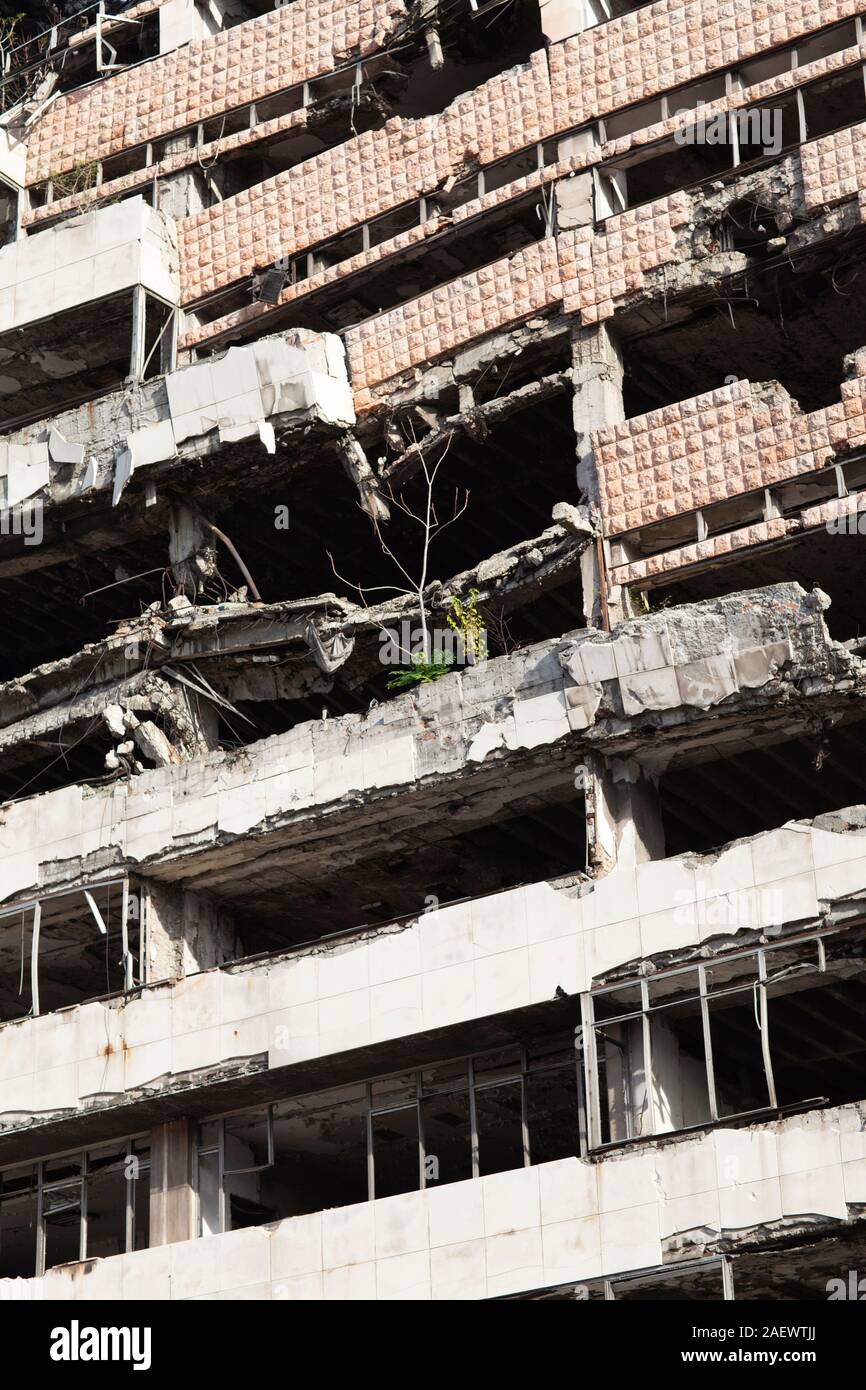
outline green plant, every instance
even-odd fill
[[[465,658],[471,660],[479,659],[484,655],[486,646],[485,623],[477,608],[478,590],[473,588],[469,592],[465,605],[458,596],[450,597],[450,612],[447,616],[448,627],[461,638]]]
[[[14,47],[20,31],[20,26],[26,15],[23,11],[16,14],[0,18],[0,50]]]
[[[88,190],[96,186],[98,165],[96,161],[76,163],[71,170],[49,176],[55,197],[68,197]]]
[[[437,680],[446,674],[453,664],[454,658],[447,654],[429,661],[423,654],[414,655],[409,666],[397,669],[387,683],[387,689],[403,689]]]

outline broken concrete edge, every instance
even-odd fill
[[[0,476],[6,475],[8,508],[47,489],[51,502],[58,505],[110,490],[116,506],[136,469],[193,460],[205,446],[209,453],[246,438],[259,438],[267,452],[274,453],[278,438],[314,421],[336,433],[354,427],[355,415],[342,342],[337,335],[293,328],[144,382],[131,384],[96,403],[105,434],[94,438],[93,403],[30,424],[0,440]],[[118,435],[117,420],[126,420],[127,428]]]
[[[318,596],[266,604],[252,604],[241,601],[197,606],[180,594],[164,606],[155,600],[140,616],[119,624],[113,634],[99,642],[87,644],[73,655],[43,664],[22,675],[0,685],[0,699],[4,712],[3,724],[17,722],[16,706],[25,703],[31,709],[49,708],[56,698],[67,698],[66,691],[108,687],[111,678],[127,679],[141,671],[152,670],[169,661],[184,661],[207,655],[248,653],[260,646],[303,641],[308,623],[332,621],[335,610],[348,620],[357,606],[329,592]],[[257,641],[257,628],[268,635]]]
[[[9,736],[0,735],[0,749],[73,720],[86,703],[89,713],[99,691],[105,704],[122,704],[136,689],[133,679],[138,672],[159,670],[171,663],[196,661],[289,645],[298,647],[325,675],[331,675],[351,659],[355,638],[378,636],[419,618],[418,602],[411,596],[366,608],[328,592],[311,598],[252,605],[240,601],[196,606],[181,594],[164,607],[156,600],[137,618],[121,623],[111,637],[86,646],[73,656],[43,665],[0,686],[0,729],[9,728]],[[579,560],[592,527],[580,509],[561,502],[553,510],[565,522],[504,550],[444,583],[436,581],[424,589],[426,612],[447,617],[453,597],[464,599],[474,589],[481,604],[496,602],[504,614],[528,602],[538,593],[578,573]],[[66,710],[45,722],[35,716],[63,705]]]
[[[440,681],[365,712],[298,724],[287,734],[268,737],[234,753],[210,752],[175,768],[147,771],[130,781],[88,788],[76,785],[5,805],[0,826],[0,859],[4,872],[5,900],[50,882],[54,887],[94,868],[161,864],[161,877],[194,874],[193,861],[261,843],[261,853],[283,832],[297,833],[312,815],[331,817],[414,790],[471,784],[478,765],[486,760],[523,768],[541,747],[566,776],[568,763],[595,752],[609,758],[631,757],[639,748],[643,771],[654,777],[674,759],[694,758],[704,745],[734,738],[747,745],[754,729],[766,743],[777,729],[814,728],[816,718],[833,722],[844,717],[866,689],[866,663],[828,639],[820,605],[796,584],[782,584],[628,622],[623,633],[598,644],[588,632],[576,649],[614,646],[621,669],[616,679],[579,686],[568,672],[577,633],[445,675]],[[783,673],[768,653],[781,645],[787,655]],[[36,835],[36,824],[56,827],[46,860],[45,830]],[[131,797],[141,812],[130,819],[120,806]],[[753,682],[755,659],[767,664],[760,685]],[[633,670],[665,659],[665,637],[672,665]],[[655,734],[648,754],[645,740],[650,726]]]

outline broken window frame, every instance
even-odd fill
[[[534,1077],[569,1070],[569,1062],[560,1055],[548,1063],[530,1059],[528,1043],[516,1043],[427,1064],[423,1067],[386,1073],[365,1081],[364,1122],[368,1201],[377,1201],[373,1122],[378,1116],[414,1110],[418,1135],[418,1187],[406,1190],[417,1191],[449,1184],[426,1178],[427,1150],[424,1131],[424,1102],[438,1095],[461,1094],[469,1098],[469,1146],[472,1179],[482,1176],[477,1096],[505,1085],[519,1085],[521,1100],[521,1138],[524,1167],[532,1166],[532,1138],[528,1121],[528,1086]],[[264,1106],[247,1107],[200,1121],[198,1141],[194,1147],[193,1178],[196,1206],[196,1235],[202,1236],[201,1176],[203,1159],[218,1158],[218,1231],[227,1231],[228,1196],[225,1179],[243,1173],[266,1172],[274,1163],[273,1123],[275,1103]],[[264,1111],[268,1113],[269,1163],[241,1169],[227,1169],[225,1155],[226,1121]],[[576,1027],[574,1033],[575,1110],[574,1115],[575,1155],[582,1156],[586,1151],[584,1083]],[[508,1047],[519,1050],[519,1066],[487,1081],[476,1078],[476,1062]],[[411,1080],[413,1099],[377,1104],[373,1096],[373,1085],[402,1078]],[[464,1066],[466,1076],[441,1089],[424,1086],[423,1075],[433,1067]],[[325,1099],[337,1088],[330,1088],[287,1099],[283,1104]],[[203,1131],[209,1126],[215,1126],[214,1137],[202,1142]],[[551,1036],[564,1039],[570,1029],[564,1028]]]
[[[642,1284],[686,1282],[695,1276],[705,1275],[717,1269],[719,1274],[719,1301],[734,1301],[736,1297],[734,1287],[733,1262],[730,1256],[721,1255],[626,1271],[600,1279],[581,1281],[560,1287],[564,1290],[572,1290],[575,1301],[615,1301],[623,1299],[619,1290],[630,1284]],[[516,1296],[510,1295],[508,1300],[512,1302]],[[526,1297],[518,1294],[517,1298]]]
[[[609,1277],[603,1281],[605,1301],[618,1301],[617,1290],[630,1283],[662,1283],[687,1279],[691,1276],[710,1272],[714,1267],[718,1268],[720,1276],[721,1296],[720,1301],[735,1301],[732,1260],[723,1255],[708,1259],[689,1261],[658,1267],[626,1272]]]
[[[121,992],[128,992],[136,987],[135,970],[135,959],[129,945],[129,928],[135,909],[133,904],[142,904],[141,890],[128,875],[102,879],[75,887],[59,889],[4,907],[0,907],[0,923],[9,918],[16,918],[28,912],[33,912],[31,932],[30,958],[31,1006],[28,1017],[40,1017],[39,976],[39,950],[43,904],[79,894],[86,900],[97,929],[103,935],[107,935],[107,929],[93,894],[104,888],[121,887],[121,961],[123,966],[124,982]],[[139,918],[139,977],[142,969],[142,932]],[[18,1020],[0,1020],[0,1029],[6,1023]],[[93,998],[107,997],[103,994],[96,994]]]
[[[762,96],[754,105],[732,106],[724,113],[731,125],[725,142],[731,150],[731,175],[740,169],[750,170],[760,163],[771,163],[810,140],[804,100],[815,89],[848,81],[860,71],[866,93],[866,64],[853,62],[848,66],[821,75],[780,92],[774,97]],[[649,197],[632,204],[628,190],[628,170],[631,165],[677,151],[677,142],[672,136],[665,136],[658,140],[644,144],[592,167],[595,223],[600,227],[608,218],[655,200]],[[769,155],[758,153],[743,158],[739,138],[738,112],[772,109],[786,102],[795,104],[798,124],[798,138],[783,143],[779,151]],[[742,81],[742,68],[746,65],[730,67],[721,74],[711,74],[635,105],[650,108],[661,101],[662,120],[691,89],[723,78],[728,95],[743,94],[766,78],[747,84]],[[841,43],[828,51],[828,56],[862,45],[866,26],[861,15],[831,24],[806,36],[809,43],[839,30]],[[715,171],[670,188],[669,193],[698,187],[730,174]],[[787,46],[788,64],[782,71],[795,74],[815,59],[800,63],[797,43]],[[786,48],[768,50],[753,61],[765,62],[776,55],[785,56]],[[841,41],[853,22],[856,42],[848,45]],[[844,129],[864,121],[861,112],[838,127]],[[607,141],[605,118],[597,122],[601,144]],[[624,107],[609,114],[620,120],[632,108]],[[632,134],[646,128],[652,121],[635,124]],[[694,109],[695,121],[700,118],[700,106]]]
[[[125,1219],[125,1253],[133,1253],[135,1249],[135,1227],[137,1183],[146,1175],[149,1184],[151,1168],[150,1135],[147,1131],[117,1140],[114,1146],[109,1139],[101,1144],[65,1152],[28,1163],[0,1168],[0,1182],[20,1174],[33,1173],[35,1185],[34,1271],[32,1277],[40,1277],[55,1264],[46,1265],[47,1229],[47,1196],[69,1190],[78,1194],[70,1200],[70,1207],[77,1208],[79,1225],[79,1250],[75,1260],[82,1261],[88,1258],[88,1209],[89,1179],[97,1175],[90,1170],[90,1157],[112,1147],[124,1155],[125,1166],[133,1162],[132,1175],[126,1178],[124,1197]],[[46,1170],[65,1160],[78,1164],[78,1177],[46,1180]],[[2,1203],[0,1203],[0,1241],[2,1241]]]
[[[771,1052],[772,1033],[767,988],[782,976],[772,973],[773,953],[815,943],[817,950],[816,974],[827,975],[825,940],[843,936],[835,927],[783,938],[779,941],[721,955],[711,963],[699,962],[626,979],[589,990],[581,996],[581,1034],[584,1063],[583,1093],[586,1099],[587,1153],[617,1148],[640,1139],[651,1139],[775,1114],[816,1102],[816,1097],[806,1097],[781,1107],[778,1102]],[[651,1031],[652,1017],[663,1017],[668,1004],[652,1005],[649,995],[649,978],[655,981],[690,975],[697,977],[705,1069],[710,1120],[671,1130],[657,1129]],[[710,1003],[721,997],[751,992],[754,996],[760,1047],[769,1100],[768,1105],[737,1112],[720,1114],[713,1062]],[[649,1126],[644,1132],[606,1141],[602,1137],[602,1114],[597,1036],[601,1027],[638,1020],[642,1021],[643,1059]],[[756,976],[750,982],[713,989],[708,985],[708,973],[715,966],[754,959]],[[641,1008],[607,1018],[596,1019],[595,999],[636,987],[640,988]],[[623,1105],[627,1128],[632,1129],[631,1108]]]

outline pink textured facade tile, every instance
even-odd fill
[[[863,153],[866,140],[866,122],[851,128],[842,130],[804,145],[802,149],[802,171],[806,206],[811,209],[831,205],[859,193],[866,179],[866,164]]]
[[[842,403],[804,415],[776,382],[761,388],[743,380],[595,433],[593,439],[599,482],[601,512],[606,535],[615,536],[825,467],[834,454],[860,447],[866,434],[866,354],[858,354],[855,363],[859,375],[842,384]],[[785,532],[776,521],[751,528],[756,537],[772,538]],[[713,538],[712,544],[723,544],[723,538]]]
[[[114,75],[109,79],[59,97],[36,124],[28,144],[27,181],[32,184],[82,162],[92,161],[164,136],[333,69],[342,61],[369,53],[380,47],[407,10],[403,0],[297,0],[291,4]]]
[[[347,331],[345,338],[353,386],[357,395],[422,362],[442,356],[478,336],[526,318],[557,302],[561,297],[555,241],[549,237],[512,254]]]
[[[454,102],[442,116],[419,123],[417,155],[428,188],[438,181],[430,175],[477,160],[485,163],[565,129],[737,62],[858,12],[861,0],[823,0],[820,5],[794,0],[736,0],[662,0],[533,54],[528,64],[501,74]],[[381,44],[405,11],[404,0],[298,0],[292,4],[55,101],[35,127],[28,157],[29,184],[82,160],[96,159],[193,124],[330,69],[344,56],[368,53]]]

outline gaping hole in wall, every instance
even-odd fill
[[[60,1264],[127,1253],[149,1247],[150,1144],[145,1136],[0,1172],[0,1278],[30,1278]]]
[[[168,561],[165,535],[112,546],[76,547],[72,558],[66,544],[55,550],[56,564],[37,565],[34,554],[44,561],[43,547],[27,547],[23,541],[8,560],[0,582],[0,594],[7,606],[6,640],[0,653],[0,679],[7,680],[42,663],[70,655],[88,643],[100,641],[125,620],[153,601],[163,602],[168,596],[163,583]],[[79,537],[90,528],[83,509],[66,534]],[[46,526],[47,545],[60,539],[56,536],[49,537]]]
[[[49,738],[35,735],[0,751],[0,801],[9,801],[77,783],[97,781],[107,776],[105,758],[114,743],[100,713],[84,720],[70,719]]]
[[[129,373],[132,331],[132,304],[129,290],[27,324],[0,336],[0,423],[4,428],[49,416],[79,401],[92,399],[122,383]]]
[[[817,586],[831,598],[831,605],[824,615],[831,637],[838,641],[853,640],[866,634],[866,610],[862,589],[862,577],[866,563],[866,512],[860,510],[842,518],[839,523],[799,536],[785,545],[745,551],[741,559],[734,558],[650,591],[648,598],[651,609],[670,604],[675,606],[761,587],[784,580],[796,580],[808,591]]]
[[[357,490],[338,464],[331,463],[325,489],[322,470],[299,474],[274,493],[245,502],[235,499],[229,511],[216,510],[215,523],[226,530],[250,564],[261,595],[274,601],[330,591],[360,603],[357,583],[365,586],[367,602],[378,603],[398,593],[408,586],[397,565],[420,577],[424,557],[420,526],[401,510],[401,504],[423,516],[428,486],[420,470],[402,484],[382,485],[381,494],[391,510],[391,519],[380,524],[380,538],[358,504]],[[429,449],[430,471],[439,464],[432,496],[441,523],[458,516],[431,542],[426,580],[446,583],[506,548],[539,535],[552,525],[551,510],[557,502],[577,502],[571,399],[564,391],[519,411],[500,423],[479,423],[478,438],[459,431]],[[584,625],[582,598],[576,564],[564,579],[562,570],[548,593],[543,582],[499,597],[495,585],[484,615],[490,620],[490,650],[495,656],[527,640],[536,640]],[[399,426],[406,449],[431,426],[412,413]],[[275,508],[288,505],[291,519],[289,536],[274,529]],[[243,582],[230,558],[222,556],[219,563],[228,584]],[[371,693],[385,695],[386,669],[377,661]],[[511,386],[507,371],[498,377],[499,389],[506,396]],[[394,552],[397,564],[383,552],[382,541]],[[374,458],[377,445],[367,451]]]
[[[713,290],[713,303],[690,310],[682,308],[678,322],[634,337],[624,323],[625,403],[628,418],[718,388],[737,378],[758,383],[777,379],[806,412],[838,403],[844,357],[862,345],[866,315],[866,276],[863,265],[863,247],[853,237],[832,251],[823,251],[808,264],[789,260],[783,248],[768,257],[759,244],[754,269]],[[731,237],[744,239],[772,231],[763,208],[759,208],[756,223],[748,216],[744,203],[738,202],[730,210]]]
[[[436,54],[436,41],[431,41],[430,48],[407,67],[408,82],[404,92],[393,113],[407,119],[439,113],[453,100],[509,68],[527,61],[543,44],[537,0],[503,0],[498,4],[481,4],[473,9],[468,0],[446,0],[432,19],[441,49],[436,68],[431,66],[431,55]],[[419,38],[424,36],[425,26],[422,20],[416,26]]]
[[[705,853],[736,838],[775,828],[792,819],[806,819],[866,800],[866,722],[862,721],[816,727],[814,734],[764,746],[665,773],[659,783],[667,855],[690,851]]]
[[[359,856],[348,846],[340,873],[333,869],[334,844],[327,835],[319,845],[309,836],[304,855],[273,853],[257,863],[253,882],[248,875],[252,865],[222,869],[205,884],[214,897],[233,911],[236,928],[249,954],[316,939],[332,933],[381,924],[468,898],[585,871],[585,804],[569,785],[553,785],[528,800],[520,797],[491,811],[478,806],[470,823],[466,810],[453,802],[446,808],[443,825],[414,827],[393,817],[393,841],[389,846],[371,847]]]
[[[126,899],[126,927],[124,931],[124,898],[122,881],[113,881],[44,898],[0,911],[0,1021],[42,1014],[122,990],[138,972],[139,915],[137,895]]]
[[[200,1234],[237,1229],[332,1207],[391,1196],[567,1157],[580,1152],[578,1073],[573,1034],[567,1032],[538,1037],[486,1054],[289,1100],[204,1123],[199,1130],[198,1185]]]
[[[120,11],[129,7],[120,0],[107,0],[101,8],[101,43],[97,42],[97,8],[95,4],[57,5],[34,0],[21,12],[5,12],[11,23],[6,36],[8,55],[0,85],[0,111],[9,109],[23,99],[30,97],[49,74],[54,74],[54,90],[67,92],[108,76],[119,68],[139,63],[159,53],[159,16],[154,12],[132,21],[119,19]]]
[[[594,1147],[802,1105],[842,1104],[860,1097],[866,1077],[866,1031],[862,1024],[866,987],[866,962],[863,933],[846,928],[846,932],[774,942],[762,950],[736,956],[717,956],[704,966],[653,974],[645,985],[632,983],[602,988],[592,994],[593,1032],[586,1049],[588,1094],[593,1098],[590,1143]],[[737,928],[729,918],[730,899],[707,901],[681,911],[707,914],[706,932],[730,935]],[[756,891],[752,929],[768,933],[766,903],[759,905]]]
[[[271,12],[275,8],[273,0],[217,0],[209,5],[209,23],[215,25],[215,31],[231,29],[247,20],[255,18]]]
[[[47,516],[42,546],[29,545],[25,536],[6,537],[0,588],[7,610],[7,637],[0,659],[0,681],[70,654],[104,637],[153,602],[165,603],[177,589],[170,575],[166,532],[132,538],[142,519],[159,526],[149,511],[136,508],[126,534],[115,526],[116,512],[99,524],[90,508],[73,504],[63,515],[63,530]],[[212,470],[191,485],[202,509],[228,534],[248,564],[265,602],[335,592],[360,603],[354,584],[404,586],[403,578],[384,553],[369,518],[359,509],[357,490],[331,452],[319,456],[320,467],[299,471],[277,487],[272,475],[240,498],[230,477]],[[466,509],[431,547],[428,580],[445,583],[507,547],[538,536],[552,525],[551,512],[556,502],[577,502],[570,402],[565,389],[488,426],[479,420],[476,438],[460,432],[434,448],[432,463],[444,455],[433,498],[444,519],[469,493]],[[577,550],[571,563],[536,573],[531,558],[522,562],[526,582],[506,566],[507,594],[494,575],[489,582],[490,599],[485,608],[491,654],[584,625]],[[420,528],[393,506],[391,519],[380,532],[407,566],[421,574]],[[203,577],[199,603],[219,603],[246,580],[229,553],[217,543],[217,573]],[[508,367],[485,373],[481,397],[507,396],[512,386],[523,385],[519,372]],[[378,679],[365,698],[384,697],[387,674],[378,657],[378,643],[373,638],[369,677]],[[406,447],[441,419],[432,411],[427,423],[413,413],[401,430]],[[393,490],[417,510],[425,500],[421,474]],[[162,307],[157,302],[148,314],[148,354],[153,346]],[[290,531],[276,529],[275,516],[288,506]],[[78,757],[71,740],[64,740],[64,760]],[[327,555],[329,549],[346,583],[336,578]],[[442,402],[446,413],[457,413],[457,399]],[[46,767],[61,750],[45,756]],[[371,459],[383,445],[371,444]],[[345,712],[338,699],[332,712]],[[368,595],[380,603],[387,594]]]

